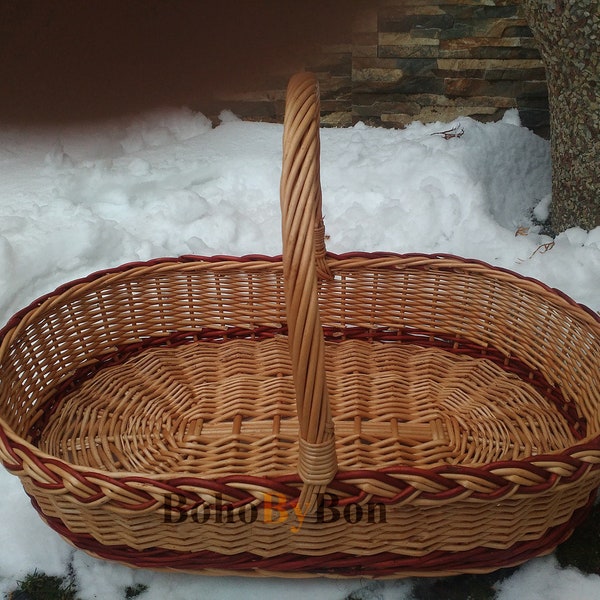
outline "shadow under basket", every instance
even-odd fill
[[[20,480],[42,518],[72,544],[99,557],[140,567],[209,573],[276,576],[395,577],[487,572],[551,552],[587,516],[600,481],[600,322],[596,314],[539,282],[480,262],[452,256],[382,253],[334,255],[325,251],[319,176],[319,97],[315,77],[305,72],[292,77],[287,93],[281,192],[283,257],[179,257],[125,265],[67,284],[15,315],[0,334],[0,459]]]

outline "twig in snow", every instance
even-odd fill
[[[553,241],[548,243],[538,246],[534,252],[530,255],[528,260],[532,258],[538,252],[542,254],[547,252],[553,248],[555,244],[555,242]],[[523,264],[524,260],[519,258],[515,260],[519,264]]]
[[[442,136],[446,140],[453,138],[458,138],[462,137],[464,133],[464,129],[461,126],[459,122],[455,127],[444,131],[431,133],[431,135],[438,135]]]
[[[548,243],[540,245],[531,255],[529,258],[532,258],[537,252],[544,253],[545,253],[550,250],[554,247],[555,243],[554,241]]]

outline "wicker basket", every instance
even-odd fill
[[[252,575],[392,577],[484,572],[520,563],[553,550],[587,514],[600,481],[600,322],[596,315],[543,284],[485,264],[452,256],[326,253],[320,206],[318,89],[313,75],[302,73],[290,81],[285,122],[282,185],[284,257],[180,257],[126,265],[67,284],[16,315],[3,330],[0,351],[0,459],[19,478],[43,519],[71,543],[97,556],[145,568]]]

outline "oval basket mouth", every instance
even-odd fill
[[[345,482],[370,473],[372,482],[379,481],[383,487],[401,475],[417,474],[444,478],[446,488],[431,492],[430,499],[461,495],[456,489],[450,491],[447,477],[468,479],[469,474],[493,478],[495,473],[527,465],[531,479],[523,478],[522,485],[532,493],[550,488],[557,481],[540,466],[556,460],[570,464],[579,460],[573,457],[597,452],[600,447],[599,426],[593,427],[572,400],[566,399],[554,382],[549,382],[539,370],[524,363],[521,359],[491,345],[473,342],[459,334],[420,329],[416,327],[368,327],[353,323],[345,327],[328,324],[332,317],[325,313],[324,336],[333,343],[351,339],[440,348],[458,356],[486,358],[504,370],[531,382],[547,395],[573,436],[572,443],[562,448],[512,459],[493,460],[478,464],[388,465],[378,469],[359,467],[340,470],[332,485],[348,491]],[[333,282],[323,282],[324,287],[335,285],[348,274],[366,267],[376,274],[391,272],[401,277],[404,269],[453,274],[462,267],[478,275],[483,272],[488,278],[506,277],[530,292],[538,290],[557,303],[576,313],[583,323],[592,327],[600,340],[600,317],[564,294],[534,279],[480,261],[443,254],[430,255],[426,254],[366,253],[353,252],[336,255],[328,252],[327,258],[335,274]],[[166,335],[139,336],[137,342],[114,348],[112,353],[103,352],[102,361],[94,361],[94,366],[86,365],[62,381],[54,398],[46,399],[42,413],[46,414],[21,435],[12,431],[4,418],[4,444],[8,449],[15,444],[37,456],[39,460],[60,461],[58,457],[39,448],[37,443],[49,415],[53,413],[58,399],[102,368],[115,364],[147,348],[185,344],[202,338],[219,341],[222,336],[226,339],[269,339],[287,333],[285,319],[281,318],[276,326],[230,327],[219,329],[202,328],[200,332],[171,331]],[[201,263],[211,270],[226,270],[234,266],[249,267],[250,272],[274,269],[280,278],[280,256],[247,255],[242,257],[220,256],[185,256],[130,263],[97,272],[61,286],[53,292],[42,297],[15,315],[0,333],[3,339],[27,322],[31,315],[45,306],[50,310],[64,296],[85,294],[105,278],[135,279],[135,273],[157,272],[157,277],[176,269]],[[167,473],[139,473],[131,469],[123,471],[65,462],[75,472],[96,472],[117,481],[134,475],[154,481],[174,478]],[[281,483],[296,484],[301,480],[293,473],[278,473],[273,478],[282,477]],[[4,462],[9,470],[20,471],[18,464],[5,457]],[[576,478],[581,469],[576,468],[567,478]],[[365,494],[360,490],[351,496],[355,500]],[[506,480],[501,485],[506,491]]]

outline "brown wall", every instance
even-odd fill
[[[220,0],[212,2],[204,0],[0,0],[0,121],[43,121],[101,117],[147,109],[160,105],[191,105],[202,108],[224,93],[249,91],[283,73],[287,75],[304,64],[308,47],[338,39],[348,31],[354,0]]]
[[[524,123],[545,135],[548,127],[547,93],[543,65],[517,0],[219,0],[0,0],[0,121],[41,121],[87,119],[140,111],[163,105],[189,106],[214,116],[227,107],[245,118],[275,121],[282,119],[285,83],[292,72],[303,67],[317,71],[322,86],[323,123],[347,126],[360,120],[376,125],[401,126],[412,121],[450,120],[464,114],[486,121],[500,118],[507,108],[519,107]]]

